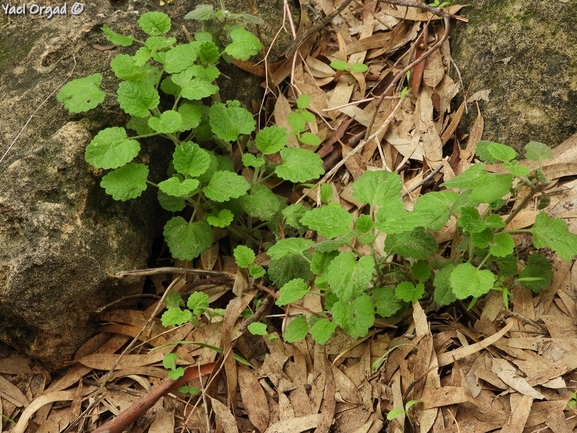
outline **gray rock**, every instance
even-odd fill
[[[577,43],[577,31],[574,25],[577,8],[574,2],[561,1],[519,0],[506,1],[496,0],[480,0],[473,2],[463,10],[463,15],[469,18],[469,24],[457,23],[451,35],[452,55],[461,72],[464,86],[472,85],[469,95],[479,90],[490,89],[490,102],[481,102],[481,109],[485,119],[484,139],[496,141],[521,149],[528,141],[539,141],[554,147],[577,131],[577,59],[574,48]],[[469,114],[462,125],[467,133],[477,113],[475,106],[469,104]]]

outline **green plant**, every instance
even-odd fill
[[[129,46],[136,42],[141,45],[134,55],[118,54],[111,62],[112,70],[121,81],[115,95],[101,90],[102,74],[96,74],[67,83],[58,94],[58,98],[70,112],[85,112],[95,107],[108,96],[116,98],[121,108],[132,117],[126,128],[135,132],[131,136],[124,127],[111,127],[101,130],[86,147],[85,160],[97,169],[112,170],[102,177],[101,186],[116,200],[124,201],[138,197],[150,186],[158,188],[158,201],[166,210],[177,213],[190,206],[193,213],[174,216],[165,224],[164,235],[173,257],[183,260],[193,259],[209,248],[214,241],[212,227],[227,228],[241,239],[259,243],[261,225],[273,221],[284,206],[284,198],[276,195],[262,183],[271,176],[297,183],[316,179],[323,173],[322,160],[312,150],[287,147],[288,132],[283,128],[272,126],[262,129],[252,138],[256,125],[251,113],[241,107],[238,101],[220,102],[219,89],[216,80],[220,74],[217,64],[223,58],[247,59],[261,50],[262,46],[256,37],[237,23],[239,19],[257,22],[258,18],[215,10],[210,5],[200,5],[186,17],[202,21],[204,29],[194,34],[194,41],[178,45],[175,38],[166,36],[171,27],[170,17],[160,12],[151,12],[141,15],[139,25],[149,37],[144,41],[116,33],[105,25],[102,30],[111,42],[120,46]],[[137,160],[141,147],[140,140],[156,136],[163,137],[175,146],[168,179],[156,183],[149,179],[149,167]],[[318,137],[304,131],[304,122],[314,120],[314,116],[306,110],[309,102],[303,97],[298,100],[298,110],[289,117],[294,132],[303,143],[318,144]],[[230,156],[234,148],[242,155],[243,175],[236,174],[242,167],[235,166]],[[280,153],[280,157],[273,162],[269,155]]]
[[[347,71],[353,73],[360,73],[368,71],[368,66],[362,63],[358,63],[350,64],[342,60],[335,60],[330,63],[330,66],[334,69],[340,71]]]
[[[577,235],[570,233],[564,221],[550,217],[543,211],[538,214],[531,229],[505,230],[507,223],[537,195],[544,191],[548,183],[541,167],[541,159],[549,157],[549,150],[544,144],[532,142],[526,146],[526,158],[538,162],[538,168],[532,171],[515,160],[516,152],[508,146],[491,142],[479,142],[477,155],[486,163],[499,163],[506,173],[489,173],[483,163],[477,163],[458,176],[444,183],[446,190],[425,194],[417,200],[412,211],[406,211],[401,197],[402,186],[399,174],[383,171],[367,171],[353,185],[353,195],[357,202],[366,204],[366,212],[356,218],[334,202],[312,210],[302,205],[291,205],[283,210],[287,225],[297,232],[304,229],[314,230],[319,236],[317,242],[297,236],[279,240],[266,251],[271,260],[266,272],[270,281],[279,288],[277,306],[283,306],[298,302],[308,294],[323,296],[325,311],[295,317],[286,328],[284,339],[289,342],[297,341],[310,334],[316,342],[324,344],[338,326],[353,337],[365,337],[378,317],[390,317],[400,314],[410,303],[430,299],[440,306],[448,305],[457,300],[470,300],[471,304],[491,290],[502,291],[506,304],[512,284],[521,284],[536,293],[548,287],[552,277],[552,267],[546,258],[535,252],[522,262],[517,254],[513,234],[531,234],[535,249],[548,247],[567,261],[577,254]],[[438,255],[440,248],[433,234],[441,230],[452,217],[457,221],[458,233],[449,256]],[[508,203],[503,197],[523,192],[525,199],[504,219],[500,214]],[[387,235],[381,252],[377,252],[375,241],[382,233]],[[251,269],[253,256],[247,253],[241,266]]]
[[[577,404],[577,394],[576,392],[572,392],[574,393],[571,393],[571,398],[568,403],[568,407],[575,407]]]
[[[410,410],[414,405],[423,402],[420,400],[409,400],[405,405],[404,409],[400,408],[396,408],[390,411],[387,415],[387,420],[391,421],[403,414],[404,414],[411,425],[412,427],[412,422],[409,413]]]

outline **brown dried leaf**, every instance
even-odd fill
[[[230,409],[218,400],[209,396],[212,403],[212,408],[214,411],[216,416],[217,426],[221,428],[224,433],[239,433],[238,427],[234,415],[230,411]]]
[[[245,366],[240,365],[238,369],[238,378],[241,397],[248,415],[250,421],[260,432],[264,432],[267,428],[269,423],[269,411],[266,396],[259,382],[256,378],[252,370]]]

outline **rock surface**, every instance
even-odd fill
[[[75,79],[99,72],[104,76],[103,89],[115,92],[117,82],[109,68],[110,60],[119,52],[130,53],[129,49],[107,49],[108,43],[99,29],[105,22],[117,32],[142,35],[137,26],[138,14],[151,10],[162,10],[173,18],[172,34],[181,42],[186,41],[183,23],[192,33],[194,24],[181,18],[195,6],[180,1],[161,9],[157,2],[142,3],[131,0],[118,3],[103,1],[85,3],[82,14],[72,15],[69,2],[67,15],[55,15],[49,20],[45,14],[0,14],[0,114],[0,332],[0,339],[37,358],[50,368],[59,368],[95,330],[94,313],[99,307],[142,291],[142,280],[119,280],[107,276],[119,271],[146,267],[154,237],[159,235],[167,216],[160,213],[154,191],[149,190],[139,199],[124,203],[112,200],[99,186],[101,173],[91,171],[84,159],[85,146],[100,129],[111,126],[122,126],[128,119],[110,98],[89,113],[70,115],[54,97],[66,78]],[[164,175],[172,149],[164,143],[142,141],[141,158],[151,160],[151,179],[160,181]],[[252,98],[260,99],[260,80],[241,85],[239,76],[233,78],[233,90],[251,89]],[[266,4],[280,26],[282,3],[276,0]],[[267,25],[275,25],[269,17]],[[253,78],[244,73],[245,80]],[[238,2],[245,9],[247,3]]]
[[[484,139],[498,141],[521,149],[528,141],[539,141],[554,147],[577,131],[577,58],[574,47],[577,43],[577,30],[573,24],[577,16],[577,7],[574,2],[529,0],[477,0],[462,10],[462,14],[470,19],[468,24],[459,23],[454,26],[451,35],[451,47],[453,59],[460,70],[465,88],[472,85],[469,95],[480,90],[490,89],[489,102],[480,102],[481,111],[485,119]],[[478,112],[474,104],[469,104],[469,113],[462,127],[467,133]]]

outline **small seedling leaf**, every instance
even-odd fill
[[[207,215],[206,219],[209,224],[214,227],[224,228],[230,225],[234,219],[234,214],[230,210],[226,209],[222,209],[217,211],[215,209],[212,214]]]
[[[307,108],[310,104],[311,99],[309,95],[305,94],[301,94],[297,99],[297,107],[299,110],[303,110]]]
[[[249,324],[247,328],[249,332],[253,335],[257,335],[262,336],[268,335],[267,329],[267,325],[263,323],[258,322],[254,322]]]
[[[367,71],[369,69],[367,65],[361,63],[357,63],[352,65],[351,66],[350,71],[353,73],[363,73]]]
[[[335,60],[330,63],[330,65],[333,69],[341,71],[345,71],[349,68],[349,64],[345,61],[341,60]]]
[[[204,313],[208,309],[209,305],[209,296],[205,293],[197,291],[191,294],[187,302],[187,306],[192,312],[194,316],[198,316]]]
[[[190,321],[192,318],[192,313],[186,309],[184,310],[180,308],[170,308],[165,311],[161,317],[161,322],[164,327],[175,326],[179,326]]]
[[[182,297],[180,293],[175,291],[170,291],[165,298],[165,302],[166,306],[168,309],[175,308],[180,308],[184,303],[182,299]]]
[[[316,147],[321,144],[321,140],[317,135],[310,132],[305,132],[301,134],[300,134],[298,138],[300,142],[304,144],[309,146]]]

